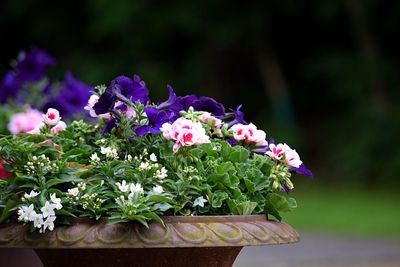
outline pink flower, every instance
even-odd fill
[[[285,152],[285,148],[283,144],[279,144],[277,145],[273,144],[269,144],[269,147],[270,151],[267,151],[266,154],[270,157],[275,160],[280,160],[284,154]]]
[[[222,124],[222,120],[219,119],[211,115],[212,114],[208,112],[204,112],[200,117],[204,122],[210,126],[215,129],[216,128],[221,128]]]
[[[170,124],[171,123],[164,123],[160,129],[166,139],[176,141],[173,147],[173,151],[177,152],[181,146],[189,146],[198,145],[210,142],[209,138],[206,134],[205,130],[200,122],[195,122],[191,120],[182,117],[177,119],[174,123]]]
[[[298,154],[296,151],[296,150],[290,148],[288,145],[284,144],[285,149],[284,158],[285,161],[288,166],[296,168],[299,168],[302,163]]]
[[[60,121],[55,126],[51,128],[50,132],[54,135],[55,135],[60,131],[62,131],[66,129],[67,125],[64,123],[66,122]]]
[[[273,144],[269,145],[270,150],[265,153],[270,157],[275,160],[279,160],[283,159],[286,164],[291,167],[295,168],[299,168],[302,163],[298,154],[296,150],[292,149],[286,144],[281,144],[281,143],[277,145]]]
[[[240,141],[244,140],[248,143],[251,143],[256,145],[257,146],[265,146],[269,144],[266,140],[266,134],[263,130],[258,130],[256,126],[252,123],[248,125],[238,124],[236,124],[231,127],[231,129],[233,133],[234,139],[239,142]]]
[[[50,107],[45,115],[43,115],[43,121],[48,125],[53,126],[58,124],[58,123],[61,119],[60,115],[58,110],[51,108]]]
[[[43,115],[40,111],[33,109],[29,109],[25,112],[17,113],[13,115],[8,125],[8,130],[13,134],[26,133],[39,134],[40,132],[40,128],[44,125],[43,122]]]

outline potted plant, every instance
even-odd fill
[[[108,86],[97,86],[85,108],[91,116],[98,119],[97,123],[74,121],[67,126],[58,110],[51,108],[38,120],[27,120],[33,123],[28,133],[1,137],[0,142],[0,156],[8,174],[0,181],[0,247],[34,247],[46,265],[69,265],[68,259],[84,266],[96,261],[98,265],[125,264],[135,262],[136,266],[161,266],[166,264],[202,266],[206,265],[227,266],[231,265],[242,246],[297,242],[299,235],[288,225],[281,222],[280,212],[295,209],[296,201],[284,195],[294,187],[290,178],[293,172],[312,176],[311,172],[304,166],[297,152],[287,145],[266,139],[266,133],[251,123],[247,123],[240,108],[228,110],[220,103],[210,97],[191,95],[177,97],[171,86],[167,86],[170,98],[157,104],[151,102],[146,84],[136,75],[131,78],[123,76],[116,77]],[[66,248],[79,248],[62,260]],[[267,214],[275,217],[278,221],[267,220]]]

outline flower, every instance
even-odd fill
[[[150,191],[150,195],[159,195],[163,193],[164,191],[162,186],[158,185],[153,187],[151,193]]]
[[[269,143],[266,140],[266,135],[264,131],[260,130],[258,130],[256,126],[254,124],[244,125],[239,123],[232,126],[231,129],[234,139],[239,142],[240,141],[246,141],[247,143],[254,144],[257,146],[265,146]]]
[[[148,120],[148,125],[145,125],[136,127],[135,131],[138,137],[148,133],[156,134],[160,132],[160,128],[161,128],[163,124],[169,121],[169,114],[165,111],[159,111],[155,108],[145,108],[145,112],[147,116]]]
[[[44,123],[51,126],[55,126],[61,119],[60,115],[58,110],[53,108],[49,108],[47,111],[47,112],[44,116],[43,114],[43,119]]]
[[[56,194],[55,193],[51,193],[50,195],[50,199],[53,204],[54,204],[54,208],[58,210],[60,210],[62,208],[61,199],[56,197]]]
[[[26,52],[23,52],[19,54],[16,66],[17,76],[19,80],[32,82],[40,80],[49,65],[53,65],[56,63],[55,59],[44,51],[35,47]]]
[[[64,77],[64,81],[62,84],[58,94],[47,102],[42,108],[45,109],[50,107],[55,108],[62,114],[66,117],[72,117],[76,113],[80,112],[85,106],[88,102],[89,97],[90,98],[93,87],[90,86],[75,78],[71,73],[67,72]]]
[[[157,162],[157,157],[153,152],[149,157],[152,162]]]
[[[40,192],[36,192],[32,190],[29,194],[25,193],[24,196],[25,199],[30,199],[35,197],[40,194],[38,193]]]
[[[200,207],[204,207],[204,204],[209,201],[207,201],[207,200],[203,198],[203,196],[202,196],[200,197],[199,197],[194,200],[193,207],[200,206]]]
[[[79,192],[79,190],[76,186],[75,188],[68,189],[68,194],[75,197],[78,196]]]
[[[157,170],[155,175],[155,179],[156,178],[161,180],[167,177],[168,176],[167,173],[168,172],[166,168],[164,167],[162,167],[161,170]]]
[[[296,151],[296,150],[291,149],[288,145],[284,144],[284,148],[285,150],[284,155],[284,159],[287,165],[291,167],[298,168],[299,168],[302,163],[298,154]]]
[[[17,212],[19,216],[18,220],[21,221],[27,222],[28,221],[32,221],[33,219],[33,215],[37,214],[35,213],[33,204],[28,205],[30,206],[23,206],[19,208]]]
[[[118,157],[118,153],[116,149],[115,148],[107,147],[101,147],[101,154],[106,155],[107,158],[112,159],[117,159]]]
[[[94,165],[98,163],[99,161],[100,163],[100,158],[98,156],[96,152],[92,154],[90,158],[91,163]]]
[[[140,183],[131,183],[129,188],[131,193],[142,193],[144,192],[143,188]]]
[[[43,214],[43,218],[45,218],[49,216],[54,216],[55,214],[54,210],[56,206],[55,204],[50,204],[50,202],[48,201],[46,201],[45,204],[46,205],[42,207],[41,210]]]
[[[124,179],[121,183],[117,182],[116,185],[117,185],[119,190],[122,192],[128,192],[130,189],[129,183],[128,185]]]
[[[39,228],[41,228],[43,224],[43,215],[39,213],[39,214],[35,212],[33,212],[32,217],[30,220],[31,221],[33,221],[34,225],[34,227]]]
[[[269,144],[269,148],[270,150],[265,153],[270,157],[275,160],[280,160],[284,154],[286,149],[284,145],[282,144],[280,144],[276,145],[272,143],[273,144]]]
[[[59,132],[65,130],[67,127],[68,126],[64,123],[66,122],[60,121],[55,126],[51,128],[50,132],[54,135],[55,135]]]
[[[206,134],[205,130],[200,122],[193,121],[182,117],[178,119],[172,124],[168,123],[164,123],[161,129],[160,129],[163,133],[164,137],[169,140],[174,140],[175,144],[173,148],[176,153],[181,146],[188,146],[204,144],[210,142],[209,138]]]
[[[43,123],[43,114],[39,111],[35,109],[28,109],[26,112],[22,112],[14,114],[11,119],[8,125],[8,129],[12,134],[29,133],[37,133],[44,124]]]
[[[44,231],[48,228],[50,231],[54,230],[54,221],[56,220],[56,216],[48,216],[44,222],[43,223],[43,231]]]
[[[221,128],[222,124],[222,120],[219,119],[214,116],[210,115],[212,114],[208,112],[204,112],[204,113],[200,115],[200,118],[207,124],[213,128]]]

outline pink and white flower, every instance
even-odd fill
[[[173,148],[174,152],[177,152],[181,146],[188,146],[199,145],[210,142],[209,137],[206,133],[205,130],[200,122],[190,120],[182,117],[177,119],[174,123],[170,124],[171,123],[164,123],[160,129],[166,139],[175,141]]]
[[[66,129],[67,127],[66,123],[62,121],[59,121],[55,126],[51,128],[50,132],[54,135],[55,135],[60,131],[62,131]]]
[[[213,116],[212,115],[212,114],[208,112],[204,112],[203,114],[199,116],[203,121],[205,123],[212,127],[212,128],[217,129],[221,128],[222,124],[223,126],[222,120],[219,119]]]
[[[298,168],[299,168],[302,163],[298,154],[296,151],[296,150],[290,148],[288,145],[284,144],[285,148],[285,154],[284,159],[287,165],[291,167]]]
[[[40,134],[40,128],[44,125],[43,120],[43,114],[39,111],[35,109],[29,109],[25,112],[22,112],[14,114],[11,119],[8,125],[8,130],[13,134],[27,133],[34,134]]]
[[[270,157],[275,160],[280,160],[283,156],[285,152],[285,146],[282,144],[274,145],[276,144],[269,144],[269,147],[270,151],[267,151],[266,154]]]
[[[44,123],[48,125],[53,126],[57,125],[61,120],[61,118],[58,110],[53,108],[49,108],[47,111],[47,112],[44,116],[43,114],[43,119]]]
[[[286,164],[291,167],[295,168],[299,168],[302,163],[298,154],[296,150],[292,149],[286,144],[281,144],[281,143],[277,145],[273,144],[269,145],[270,150],[265,153],[270,157],[275,160],[279,160],[283,159]]]
[[[247,143],[251,143],[256,145],[257,146],[265,146],[269,144],[266,140],[266,134],[263,130],[258,130],[256,126],[252,123],[248,125],[238,124],[236,124],[231,127],[234,139],[239,142],[245,140]]]

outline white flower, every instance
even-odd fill
[[[33,217],[32,216],[37,213],[35,213],[33,204],[29,205],[31,206],[22,206],[22,207],[18,209],[18,213],[19,217],[18,220],[21,221],[27,222],[28,221],[32,221]]]
[[[147,162],[141,162],[138,168],[140,171],[146,171],[151,169],[151,165]]]
[[[99,96],[95,94],[91,95],[88,101],[88,104],[83,108],[86,110],[88,110],[91,117],[97,117],[97,115],[93,108],[96,103],[98,102],[99,98]]]
[[[44,222],[43,223],[43,230],[44,232],[47,228],[51,231],[55,230],[54,229],[54,221],[56,220],[56,216],[48,216]]]
[[[55,214],[54,210],[56,205],[55,204],[51,204],[47,201],[46,200],[45,206],[41,208],[41,210],[43,214],[43,218],[45,218],[49,216],[54,216]]]
[[[117,182],[116,184],[121,192],[128,192],[129,188],[129,183],[128,185],[124,179],[122,182],[122,183]]]
[[[213,116],[212,115],[212,114],[208,112],[204,112],[200,117],[204,122],[213,128],[221,128],[222,124],[222,120],[219,119]]]
[[[96,152],[94,153],[90,156],[90,160],[93,165],[94,165],[99,162],[100,162],[100,158],[98,156]]]
[[[75,197],[78,196],[79,192],[79,190],[76,186],[75,188],[69,189],[68,190],[68,194]]]
[[[30,199],[35,197],[40,194],[38,193],[40,192],[36,192],[32,190],[29,194],[25,193],[24,196],[25,199]]]
[[[143,188],[140,183],[131,183],[130,186],[130,192],[133,193],[142,193],[144,192]]]
[[[37,214],[35,211],[33,215],[32,214],[32,218],[31,222],[32,220],[34,224],[34,227],[39,228],[41,228],[43,224],[43,217],[41,213]]]
[[[54,126],[58,124],[58,123],[61,119],[59,112],[57,109],[49,108],[47,111],[47,113],[43,115],[43,120],[47,125]]]
[[[163,193],[164,191],[162,186],[158,185],[153,187],[151,192],[149,193],[152,195],[159,195]]]
[[[59,132],[65,130],[67,127],[66,123],[63,121],[59,121],[55,126],[51,128],[51,131],[50,129],[51,134],[55,135]]]
[[[285,146],[282,144],[280,144],[276,145],[271,143],[269,146],[270,151],[268,151],[264,154],[266,154],[270,157],[275,160],[277,160],[281,159],[285,152]]]
[[[200,207],[204,207],[204,203],[205,203],[208,201],[205,199],[201,196],[202,197],[199,197],[194,200],[193,207],[200,206]]]
[[[106,155],[107,158],[112,159],[116,159],[118,158],[118,154],[116,149],[115,148],[107,147],[101,147],[101,154]]]
[[[50,195],[50,199],[54,205],[55,209],[60,210],[62,208],[61,199],[56,197],[56,195],[57,194],[53,193],[51,194]]]
[[[154,162],[157,162],[157,157],[153,152],[150,156],[150,160]]]
[[[157,178],[161,180],[167,177],[168,176],[167,173],[167,169],[164,167],[163,166],[161,170],[157,170],[155,176]]]

